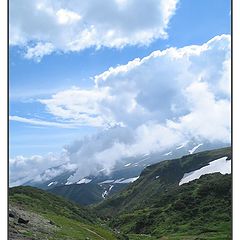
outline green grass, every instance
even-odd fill
[[[197,237],[202,237],[199,239],[230,239],[231,231],[231,175],[212,174],[201,177],[200,180],[184,185],[180,188],[173,189],[170,192],[160,195],[158,201],[156,198],[154,204],[147,208],[136,210],[129,213],[125,212],[115,216],[111,221],[110,226],[116,228],[118,228],[125,233],[145,234],[160,237],[167,237],[170,239],[194,239]],[[145,239],[142,235],[140,239]],[[145,238],[148,239],[149,235]]]
[[[64,217],[57,215],[46,215],[47,218],[53,221],[60,227],[60,230],[55,232],[52,238],[53,239],[81,239],[85,239],[89,238],[93,240],[105,239],[114,240],[117,238],[109,231],[105,229],[101,228],[97,225],[91,224],[84,224],[78,221]]]
[[[144,234],[130,234],[128,235],[129,239],[130,240],[157,240],[157,238],[153,236]]]
[[[231,174],[223,175],[219,173],[204,175],[199,179],[183,185],[179,187],[179,182],[185,173],[205,166],[211,161],[226,156],[231,159],[231,148],[224,148],[211,151],[207,151],[186,156],[179,159],[161,162],[147,167],[142,173],[139,179],[121,192],[101,203],[95,206],[95,208],[103,219],[110,219],[109,223],[111,227],[119,229],[131,239],[161,239],[231,239],[231,190],[232,178]]]
[[[194,170],[206,165],[211,161],[224,156],[231,158],[231,149],[229,148],[215,150],[198,153],[170,161],[166,161],[147,167],[142,173],[139,179],[124,190],[94,207],[88,208],[79,206],[60,197],[38,189],[30,187],[21,187],[11,188],[9,192],[9,200],[11,204],[15,204],[22,207],[27,210],[37,213],[49,220],[53,221],[58,228],[49,235],[48,239],[55,240],[79,240],[83,239],[100,240],[104,239],[109,240],[119,239],[124,240],[227,240],[231,239],[231,190],[232,180],[231,175],[222,175],[219,173],[204,175],[199,179],[183,185],[179,187],[178,184],[184,173]],[[32,231],[26,231],[25,236],[32,236]],[[111,229],[116,229],[122,233],[117,233]]]
[[[38,189],[30,187],[18,187],[10,189],[9,194],[9,201],[12,206],[18,206],[22,208],[27,211],[31,211],[40,215],[46,219],[51,220],[57,227],[57,231],[52,231],[49,235],[49,239],[55,240],[59,239],[64,240],[73,240],[82,239],[101,240],[105,239],[108,240],[112,240],[121,239],[121,235],[115,233],[100,220],[94,213],[87,209],[65,200],[62,198]],[[26,229],[26,232],[22,235],[28,236],[32,236],[32,233]],[[41,237],[40,231],[36,236]],[[45,236],[44,232],[41,236]]]

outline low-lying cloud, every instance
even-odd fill
[[[56,154],[50,153],[44,156],[37,155],[29,156],[30,157],[19,156],[9,159],[10,181],[10,186],[15,186],[23,184],[31,180],[40,181],[46,181],[54,177],[63,172],[68,170],[72,170],[76,169],[76,166],[70,163],[68,155],[64,149],[60,154]],[[49,169],[58,165],[62,166],[56,170],[57,169]],[[44,172],[43,176],[41,174]]]

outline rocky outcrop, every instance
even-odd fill
[[[29,220],[26,220],[20,217],[18,219],[18,223],[23,224],[28,224],[29,222]]]

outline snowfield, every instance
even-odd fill
[[[187,151],[190,153],[188,154],[193,154],[199,147],[203,145],[202,143],[200,144],[199,144],[191,149],[192,150]]]
[[[90,179],[85,178],[81,179],[81,180],[76,183],[78,184],[86,184],[91,182],[93,180]]]
[[[222,174],[230,174],[231,172],[231,160],[227,160],[226,161],[227,157],[223,157],[209,163],[209,165],[203,167],[197,170],[187,173],[185,173],[183,177],[179,183],[179,186],[183,184],[187,183],[196,179],[198,179],[203,175],[219,172]]]
[[[102,198],[104,198],[105,199],[108,194],[108,191],[106,189],[102,194]]]
[[[112,183],[116,180],[111,180],[113,179],[109,180],[106,180],[102,182],[98,183],[101,184],[105,184]]]
[[[124,180],[124,178],[120,178],[122,179],[118,179],[113,182],[114,183],[121,183],[122,180]]]
[[[139,176],[137,177],[129,178],[121,181],[118,183],[131,183],[135,181],[139,178]]]
[[[68,181],[64,184],[66,185],[70,185],[74,183],[69,181]]]
[[[109,183],[114,184],[115,182],[115,184],[119,183],[117,184],[130,183],[135,181],[140,177],[138,176],[136,177],[134,177],[126,179],[123,178],[115,180],[108,180],[98,183],[99,184],[107,184]]]
[[[171,155],[172,154],[171,150],[170,152],[163,154],[165,156]]]
[[[114,186],[115,185],[110,185],[108,192],[106,189],[102,194],[102,198],[104,198],[105,200],[106,197]]]
[[[49,186],[57,184],[57,181],[55,181],[50,183],[46,186],[50,187]]]
[[[180,149],[187,145],[188,142],[185,142],[183,143],[179,146],[175,149]]]

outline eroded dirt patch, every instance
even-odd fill
[[[53,223],[53,222],[38,214],[24,209],[20,206],[19,206],[11,204],[9,206],[9,240],[45,240],[50,239],[54,232],[58,230],[60,228]],[[27,222],[25,223],[18,223],[20,222],[24,222],[18,219],[22,219]]]

